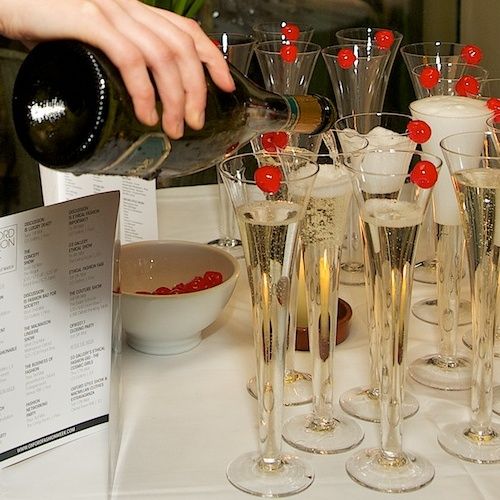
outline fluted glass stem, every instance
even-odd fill
[[[319,243],[305,246],[303,250],[306,282],[306,293],[308,308],[310,335],[310,346],[313,362],[312,374],[313,386],[313,407],[311,425],[316,430],[335,427],[334,410],[334,384],[333,386],[335,335],[331,335],[331,329],[336,322],[338,303],[338,285],[341,248],[337,246],[326,246]]]

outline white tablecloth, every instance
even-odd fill
[[[226,465],[236,456],[257,448],[257,424],[256,403],[246,391],[246,381],[255,373],[251,331],[250,297],[244,267],[232,299],[219,319],[203,333],[203,342],[192,351],[172,357],[148,356],[126,348],[123,354],[123,433],[113,489],[113,498],[128,499],[230,500],[250,497],[231,486],[225,476]],[[500,465],[480,465],[464,462],[445,453],[436,442],[438,429],[448,423],[468,419],[469,391],[445,392],[423,387],[408,378],[408,388],[420,401],[420,410],[415,416],[405,421],[403,429],[403,447],[425,455],[435,466],[436,476],[430,485],[416,492],[406,494],[405,498],[435,499],[442,495],[455,500],[496,499],[500,494]],[[108,431],[102,430],[0,471],[0,499],[108,499]],[[196,186],[158,191],[159,225],[160,238],[206,242],[217,236],[217,196],[215,186]],[[337,348],[335,374],[337,396],[350,387],[368,382],[367,331],[362,287],[341,286],[340,295],[352,305],[353,314],[349,338]],[[310,489],[296,495],[297,499],[316,500],[336,498],[353,500],[387,498],[388,494],[374,492],[356,484],[346,475],[344,464],[352,451],[335,455],[319,456],[296,452],[312,464],[317,475]],[[437,347],[437,329],[412,317],[409,335],[408,360],[433,352]],[[359,421],[365,432],[362,448],[378,445],[378,425]],[[417,300],[434,294],[434,286],[415,283],[413,298]],[[297,365],[307,370],[310,361],[308,353],[297,353]],[[285,410],[285,416],[310,410],[308,406]],[[284,443],[284,450],[294,450]]]

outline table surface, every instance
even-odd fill
[[[126,347],[122,355],[121,413],[123,429],[111,497],[108,486],[108,429],[103,429],[0,471],[0,499],[6,499],[127,499],[198,499],[231,500],[250,497],[231,486],[225,476],[226,465],[236,456],[257,448],[257,402],[246,392],[246,381],[255,373],[251,326],[250,295],[242,260],[242,272],[231,300],[218,320],[204,331],[202,343],[191,351],[180,355],[161,357],[145,355]],[[470,391],[445,392],[423,387],[407,378],[407,387],[419,400],[420,408],[417,414],[403,423],[403,448],[425,455],[434,465],[436,472],[434,480],[426,488],[406,494],[405,498],[434,499],[444,494],[455,499],[497,499],[500,488],[500,465],[479,465],[462,461],[449,455],[441,449],[436,440],[437,431],[448,423],[468,419]],[[207,242],[217,236],[217,191],[214,185],[164,189],[158,192],[159,238]],[[335,391],[337,396],[348,389],[368,382],[368,350],[363,287],[341,286],[340,295],[352,305],[353,315],[348,339],[335,350]],[[345,473],[345,461],[354,451],[334,455],[318,456],[300,452],[295,453],[312,464],[316,475],[312,487],[294,497],[305,500],[347,498],[351,500],[387,498],[388,494],[371,491],[354,483]],[[437,350],[437,329],[412,317],[409,330],[408,361]],[[365,433],[361,447],[378,446],[378,425],[358,420]],[[434,293],[434,286],[414,283],[413,301],[430,296]],[[309,353],[298,352],[297,366],[307,370],[310,365]],[[310,406],[285,408],[285,416],[310,411]],[[282,449],[296,451],[284,443]]]

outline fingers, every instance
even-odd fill
[[[204,121],[204,111],[206,103],[206,83],[202,63],[196,49],[192,36],[164,17],[158,15],[156,10],[139,8],[134,3],[128,11],[135,21],[142,25],[146,25],[160,43],[154,50],[149,58],[148,52],[151,48],[143,45],[144,51],[155,80],[160,97],[164,106],[163,124],[168,123],[173,115],[177,116],[181,112],[189,126],[195,129],[202,128]],[[174,71],[178,80],[177,87],[183,91],[183,95],[177,95],[172,100],[172,75]],[[129,4],[130,0],[121,0]],[[195,28],[199,29],[198,25],[194,24]]]
[[[162,125],[165,132],[172,138],[180,138],[184,129],[184,119],[191,128],[198,129],[203,126],[206,101],[206,85],[203,64],[207,67],[215,83],[226,91],[234,91],[234,84],[225,61],[221,53],[203,32],[196,22],[167,11],[151,7],[137,0],[35,0],[0,0],[0,31],[15,39],[35,42],[49,39],[72,38],[91,44],[102,50],[119,70],[133,102],[135,114],[140,121],[148,125],[154,125],[159,120],[156,109],[155,86],[163,106]]]
[[[194,21],[181,16],[178,16],[168,11],[156,9],[159,14],[178,26],[182,30],[190,35],[194,42],[197,54],[201,61],[206,65],[215,84],[225,91],[230,92],[234,90],[234,82],[230,73],[226,62],[221,52],[216,46],[208,37],[198,24]]]

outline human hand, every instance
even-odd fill
[[[0,5],[0,33],[12,39],[19,40],[31,45],[43,40],[72,38],[90,44],[102,50],[119,70],[133,102],[137,119],[148,125],[155,125],[159,119],[155,105],[155,86],[160,97],[163,109],[162,126],[166,134],[173,139],[181,137],[184,130],[184,120],[192,129],[199,129],[203,127],[206,101],[206,87],[203,64],[207,67],[215,84],[225,91],[234,91],[234,84],[223,56],[195,21],[164,10],[148,6],[137,0],[32,0],[1,0]]]

